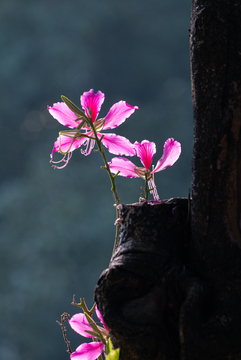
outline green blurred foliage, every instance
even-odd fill
[[[1,235],[0,272],[2,320],[0,326],[0,359],[15,360],[60,360],[69,359],[57,321],[65,310],[72,315],[79,310],[70,305],[74,293],[77,299],[83,295],[90,307],[93,302],[93,290],[101,271],[107,267],[111,255],[115,232],[115,211],[107,174],[99,168],[102,164],[99,154],[93,153],[86,158],[76,149],[68,166],[62,170],[54,170],[49,163],[49,157],[53,144],[62,128],[47,112],[46,107],[60,100],[60,95],[65,95],[78,105],[80,95],[91,88],[102,91],[107,95],[99,116],[104,117],[111,105],[120,100],[125,100],[130,104],[140,107],[123,125],[116,129],[116,133],[128,137],[132,142],[147,139],[157,143],[157,152],[154,163],[161,157],[164,142],[170,136],[182,143],[182,153],[178,163],[155,176],[159,194],[162,199],[177,196],[187,196],[191,181],[192,121],[189,58],[189,40],[188,33],[191,4],[189,0],[76,0],[9,0],[0,3],[0,82],[1,86],[0,131],[1,170],[0,175],[0,231]],[[121,202],[128,203],[138,201],[142,179],[118,178],[117,183]],[[73,350],[83,340],[66,326]]]

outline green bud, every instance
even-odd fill
[[[86,117],[85,113],[81,110],[70,100],[66,97],[62,95],[61,98],[69,108],[72,112],[74,112],[76,116],[86,119]]]
[[[87,124],[85,119],[78,125],[77,129],[81,129],[81,128],[86,126]],[[74,121],[82,120],[81,119],[81,118],[79,118]]]
[[[91,331],[85,330],[85,332],[91,335],[92,335],[92,337],[100,339],[99,333],[97,333],[93,331]]]
[[[106,342],[101,333],[101,332],[98,327],[90,316],[85,312],[86,313],[84,313],[89,324],[93,330],[93,332],[98,334],[98,336],[102,342],[102,343],[106,344]]]
[[[138,167],[137,166],[134,170],[138,176],[145,180],[146,177],[147,176],[145,175],[150,173],[150,171],[144,168]]]
[[[94,123],[95,128],[97,132],[100,132],[103,128],[105,122],[105,118],[101,118],[101,119],[96,120]]]

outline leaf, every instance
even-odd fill
[[[105,360],[119,360],[120,348],[116,349],[113,349],[107,356]]]
[[[109,338],[107,343],[106,346],[105,350],[107,355],[113,350],[113,345],[110,338]]]
[[[110,338],[109,338],[107,343],[106,346],[105,351],[107,356],[105,360],[118,360],[119,358],[120,348],[116,349],[113,349],[113,345]]]

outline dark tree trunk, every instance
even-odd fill
[[[194,116],[194,140],[192,200],[184,199],[174,199],[161,204],[144,204],[122,205],[121,212],[122,223],[120,227],[119,242],[108,269],[103,272],[96,287],[95,298],[109,328],[114,345],[121,348],[121,359],[126,360],[223,360],[241,360],[241,238],[240,234],[241,214],[241,6],[241,0],[193,0],[190,43]]]

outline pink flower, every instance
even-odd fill
[[[152,176],[148,183],[149,188],[155,188],[152,192],[155,200],[159,200],[159,198],[154,181],[154,173],[165,169],[166,167],[171,166],[176,162],[180,155],[181,151],[181,147],[180,143],[176,141],[172,138],[169,138],[165,143],[162,157],[158,161],[155,167],[151,171],[152,160],[156,152],[156,146],[154,142],[149,142],[148,140],[144,140],[140,143],[135,141],[134,147],[137,155],[140,159],[145,168],[135,166],[136,165],[126,158],[118,157],[113,158],[109,164],[111,172],[116,173],[119,171],[118,175],[128,177],[140,177],[145,179],[146,174],[149,178],[152,174]]]
[[[133,146],[129,140],[122,136],[119,136],[113,133],[101,133],[100,131],[108,129],[112,129],[123,123],[138,107],[129,105],[124,101],[120,101],[112,106],[105,118],[96,120],[104,100],[105,96],[100,90],[95,94],[92,88],[89,92],[84,92],[80,99],[83,110],[84,108],[83,116],[78,117],[64,102],[55,103],[52,107],[48,106],[48,110],[53,117],[63,125],[75,130],[61,131],[57,140],[54,145],[51,155],[51,160],[55,151],[66,155],[59,162],[65,161],[65,164],[61,168],[66,166],[74,150],[85,144],[85,150],[81,150],[84,155],[89,155],[95,144],[94,135],[90,127],[86,122],[83,122],[84,117],[91,119],[95,127],[98,137],[111,153],[118,155],[122,155],[133,156],[135,153]]]
[[[97,338],[88,332],[94,332],[93,327],[91,327],[84,313],[78,313],[73,316],[69,321],[71,328],[76,332],[82,336],[89,338],[94,338],[95,341],[88,343],[84,343],[77,347],[75,351],[70,355],[70,359],[79,360],[94,360],[98,358],[104,350],[106,345],[106,342],[109,336],[108,328],[106,326],[100,312],[96,306],[95,310],[97,316],[104,327],[98,326],[92,319],[94,327],[98,328],[98,330],[101,335],[102,339],[101,341],[97,341]]]

